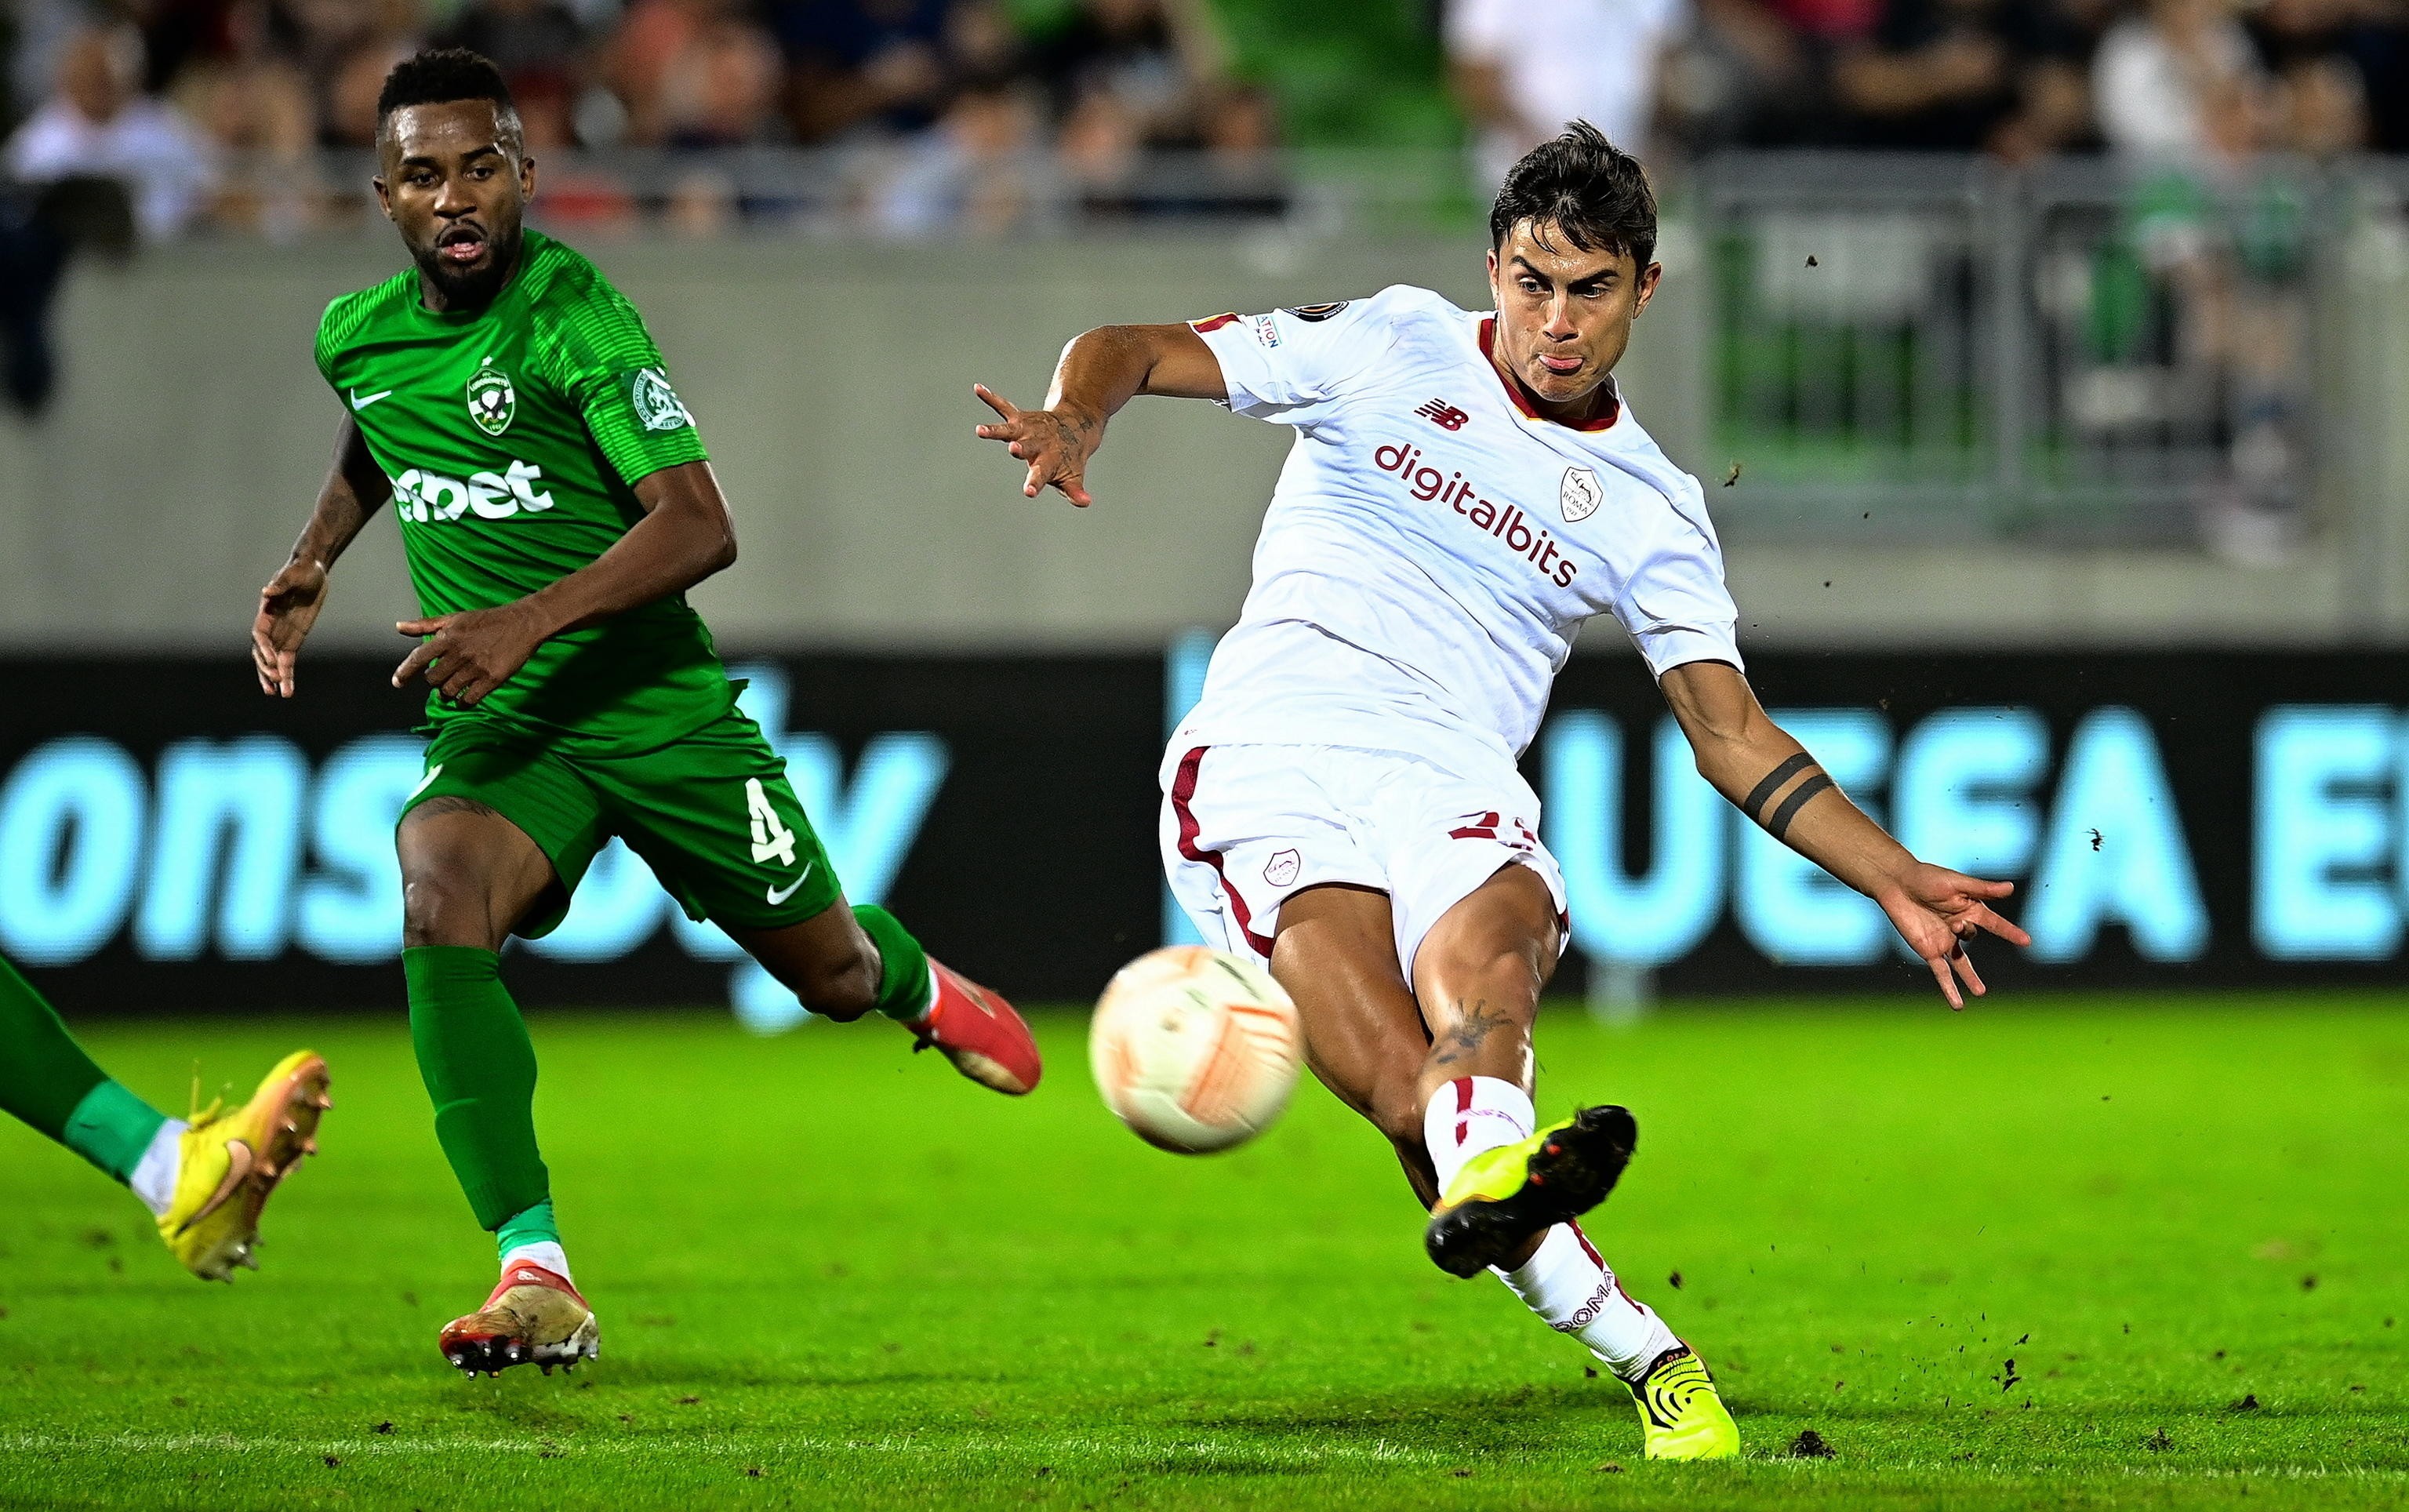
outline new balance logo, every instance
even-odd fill
[[[1442,428],[1451,432],[1461,429],[1468,422],[1469,414],[1439,398],[1434,398],[1413,411],[1418,416],[1428,419]]]

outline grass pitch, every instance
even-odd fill
[[[1489,1281],[1450,1282],[1420,1256],[1418,1216],[1379,1140],[1311,1087],[1270,1136],[1228,1157],[1186,1160],[1150,1151],[1115,1126],[1089,1090],[1077,1017],[1042,1024],[1053,1080],[1025,1103],[982,1094],[882,1025],[749,1040],[716,1013],[612,1019],[538,1015],[541,1124],[575,1266],[603,1321],[603,1360],[572,1376],[461,1380],[434,1351],[438,1325],[483,1299],[493,1261],[440,1157],[401,1025],[166,1024],[93,1028],[94,1051],[133,1086],[180,1108],[193,1058],[242,1085],[305,1037],[331,1057],[337,1102],[313,1161],[270,1208],[264,1274],[209,1289],[175,1270],[132,1200],[13,1122],[0,1129],[0,1501],[7,1505],[1419,1507],[2363,1507],[2409,1505],[2409,1017],[2389,999],[2060,1000],[1983,1005],[1959,1017],[1923,1002],[1677,1008],[1631,1030],[1598,1029],[1566,1007],[1542,1025],[1542,1112],[1610,1096],[1640,1114],[1640,1156],[1591,1230],[1608,1257],[1717,1369],[1748,1445],[1738,1463],[1650,1465],[1625,1394]],[[1811,1428],[1832,1458],[1787,1452]]]

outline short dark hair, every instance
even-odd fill
[[[1637,159],[1614,146],[1602,132],[1586,121],[1575,121],[1559,136],[1531,150],[1508,170],[1494,202],[1489,222],[1493,249],[1501,247],[1516,226],[1527,221],[1538,230],[1554,223],[1580,251],[1629,254],[1642,270],[1652,262],[1657,237],[1656,205],[1644,170]]]
[[[464,47],[424,50],[396,65],[385,78],[377,104],[377,122],[380,134],[394,112],[409,107],[463,101],[490,100],[506,133],[515,138],[521,130],[511,91],[499,68],[486,57]]]

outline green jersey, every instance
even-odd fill
[[[517,272],[487,310],[470,314],[424,309],[416,269],[331,303],[315,342],[319,369],[349,408],[371,455],[387,476],[415,590],[426,616],[500,607],[592,563],[644,515],[631,486],[651,473],[707,456],[691,417],[668,382],[660,355],[634,309],[582,254],[527,230]],[[486,720],[519,728],[546,744],[599,755],[656,749],[724,715],[734,698],[705,626],[680,594],[543,642],[517,674],[469,710],[429,698],[431,721]]]

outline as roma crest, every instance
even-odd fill
[[[1568,524],[1583,521],[1594,513],[1603,503],[1603,487],[1594,470],[1582,465],[1566,468],[1560,488],[1560,500],[1563,518]]]

